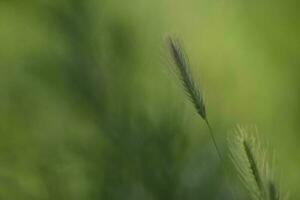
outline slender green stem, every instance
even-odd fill
[[[217,144],[213,130],[208,120],[206,118],[204,119],[209,129],[210,135],[216,150],[218,155],[221,160],[224,160],[220,150]]]

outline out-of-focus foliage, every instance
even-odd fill
[[[298,189],[300,177],[298,170],[300,164],[298,144],[299,119],[300,115],[299,70],[300,31],[298,1],[252,1],[234,0],[228,1],[190,0],[186,1],[156,0],[151,1],[139,0],[122,1],[110,0],[0,0],[0,7],[0,199],[110,199],[232,199],[232,194],[241,199],[247,199],[246,195],[230,170],[231,166],[222,164],[218,158],[211,143],[208,130],[185,98],[173,75],[168,68],[170,64],[165,45],[165,36],[174,34],[182,40],[189,56],[193,74],[198,77],[205,92],[208,114],[223,150],[227,155],[224,139],[235,123],[255,124],[276,151],[278,172],[284,172],[283,183],[294,199],[300,198]]]

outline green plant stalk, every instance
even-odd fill
[[[208,127],[211,138],[215,147],[217,153],[220,159],[223,160],[223,157],[219,148],[217,144],[215,136],[212,128],[207,118],[204,119]]]
[[[223,160],[221,152],[218,147],[214,134],[207,117],[205,104],[203,98],[203,96],[197,84],[194,80],[190,71],[187,57],[184,54],[181,47],[180,48],[179,42],[176,41],[171,38],[169,38],[169,45],[171,52],[172,57],[179,73],[180,78],[182,82],[184,88],[187,94],[190,98],[190,100],[193,104],[197,112],[200,116],[206,123],[209,129],[210,135],[218,155],[221,160]]]

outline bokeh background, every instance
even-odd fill
[[[300,154],[299,145],[300,93],[299,64],[300,40],[299,1],[295,0],[254,0],[250,1],[238,0],[153,0],[149,1],[143,0],[0,0],[0,199],[42,200],[61,199],[101,199],[105,200],[126,199],[152,200],[157,199],[232,199],[232,192],[241,199],[249,199],[235,175],[228,160],[227,171],[218,158],[210,140],[208,130],[186,98],[173,72],[165,41],[167,35],[175,36],[181,40],[189,57],[193,73],[204,90],[208,115],[224,155],[228,155],[226,139],[236,124],[256,125],[269,150],[276,158],[276,175],[281,179],[282,189],[290,193],[291,199],[300,199]]]

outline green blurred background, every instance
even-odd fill
[[[0,0],[0,199],[40,200],[57,199],[102,199],[106,200],[125,199],[138,200],[167,199],[232,199],[232,191],[241,199],[248,199],[237,178],[228,175],[215,152],[206,127],[186,98],[172,71],[165,40],[168,35],[175,35],[184,43],[185,51],[189,55],[192,71],[204,90],[208,114],[223,152],[227,156],[226,137],[237,124],[256,125],[267,144],[267,149],[275,155],[277,161],[275,165],[276,173],[281,180],[283,189],[291,194],[291,199],[300,199],[300,155],[299,144],[300,94],[299,63],[300,41],[299,0],[277,0],[254,1],[234,0],[148,0],[80,0]]]

